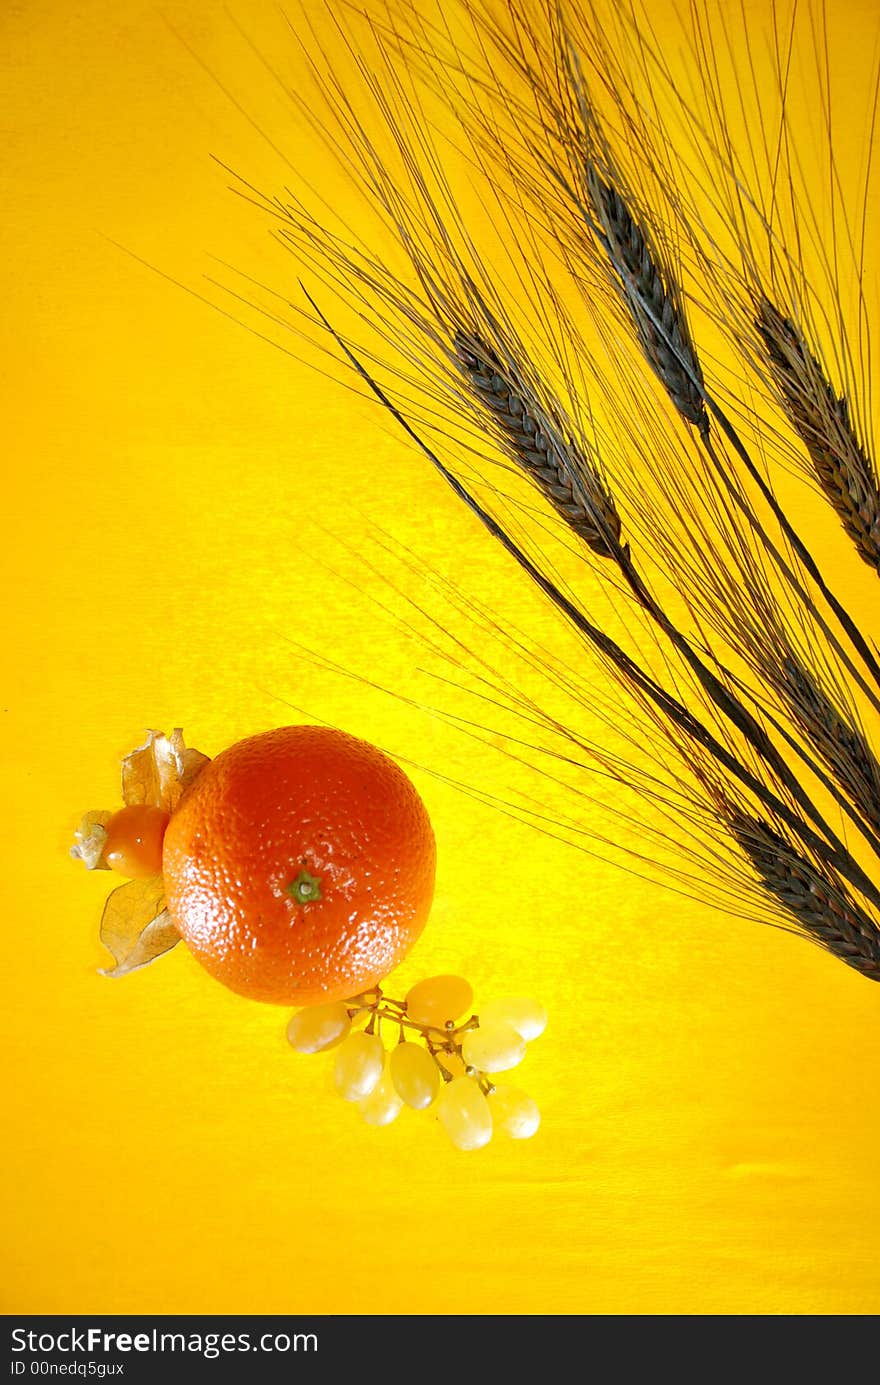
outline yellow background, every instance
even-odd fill
[[[257,74],[221,7],[198,0],[172,6],[174,32],[153,4],[8,0],[0,17],[3,205],[4,663],[2,694],[4,817],[3,1065],[6,1081],[0,1298],[5,1312],[634,1313],[869,1314],[880,1308],[877,1072],[880,1068],[880,989],[804,943],[663,893],[457,793],[437,773],[496,788],[505,781],[482,750],[434,720],[304,660],[287,636],[407,694],[424,651],[347,585],[364,577],[344,543],[360,544],[367,515],[459,583],[549,640],[556,626],[421,459],[345,389],[252,337],[131,258],[130,252],[200,292],[213,255],[259,267],[266,227],[231,197],[210,153],[258,177],[279,165],[185,45],[246,94]],[[469,975],[479,997],[527,991],[545,1002],[551,1023],[520,1072],[545,1115],[536,1140],[459,1156],[425,1115],[376,1132],[331,1093],[329,1061],[294,1056],[283,1041],[284,1013],[225,994],[182,950],[118,984],[101,979],[97,926],[108,877],[83,873],[65,854],[81,810],[116,803],[119,759],[151,727],[183,726],[189,741],[212,755],[242,735],[307,716],[325,720],[410,757],[439,841],[435,914],[398,984],[450,969]],[[870,4],[835,6],[841,39],[863,53],[874,33]],[[244,0],[235,10],[265,42],[285,41],[276,11]],[[297,133],[287,111],[267,95],[260,110],[296,160]],[[872,580],[848,562],[836,585],[867,611]]]

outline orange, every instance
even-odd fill
[[[347,998],[375,985],[396,966],[420,935],[432,902],[435,872],[435,843],[427,812],[413,784],[397,765],[374,746],[335,729],[293,725],[234,743],[203,769],[172,816],[164,838],[163,871],[168,911],[191,952],[213,977],[240,994],[258,1000],[296,1006]]]

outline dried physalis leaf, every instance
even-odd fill
[[[181,728],[176,728],[168,738],[161,732],[147,731],[147,741],[124,758],[122,768],[122,794],[125,805],[149,804],[161,807],[170,814],[174,811],[185,791],[209,761],[209,757],[192,748],[185,747]]]
[[[115,959],[115,967],[99,969],[103,975],[116,978],[145,966],[174,947],[181,938],[164,907],[164,890],[162,877],[132,880],[113,891],[107,899],[102,917],[100,933],[101,939]]]
[[[106,825],[112,815],[111,811],[95,810],[85,813],[74,835],[74,843],[70,849],[71,857],[82,861],[88,870],[101,869],[110,869],[103,859],[104,846],[107,838]]]

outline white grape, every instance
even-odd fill
[[[411,1042],[404,1042],[397,1045],[391,1053],[389,1061],[390,1074],[396,1091],[405,1103],[413,1109],[421,1110],[431,1105],[437,1095],[440,1082],[440,1074],[436,1063],[428,1051],[419,1044]]]
[[[450,1141],[457,1149],[470,1150],[480,1148],[488,1143],[492,1135],[492,1116],[486,1097],[473,1079],[462,1075],[443,1085],[437,1100],[436,1111]]]
[[[488,1099],[494,1128],[515,1139],[526,1139],[532,1137],[539,1128],[541,1119],[539,1110],[532,1098],[518,1088],[498,1084],[490,1094]]]
[[[546,1010],[537,1002],[527,997],[511,997],[491,1000],[480,1008],[480,1025],[501,1022],[510,1024],[522,1037],[527,1043],[537,1038],[544,1032],[547,1022]]]
[[[340,1001],[302,1009],[292,1017],[287,1027],[287,1039],[297,1052],[309,1054],[325,1051],[341,1042],[349,1032],[351,1025],[346,1005]]]
[[[406,1015],[418,1024],[443,1029],[448,1021],[455,1021],[465,1014],[471,1007],[473,1000],[473,990],[464,978],[452,975],[444,975],[424,979],[412,987],[405,997]]]
[[[342,1042],[337,1050],[334,1068],[334,1079],[337,1092],[346,1100],[358,1101],[370,1095],[379,1083],[383,1071],[385,1056],[384,1046],[378,1035],[361,1032],[353,1032]]]
[[[395,1089],[387,1067],[373,1091],[358,1102],[358,1107],[365,1121],[371,1125],[382,1126],[388,1125],[396,1119],[403,1107],[403,1101]]]
[[[522,1061],[526,1050],[526,1042],[511,1024],[503,1021],[497,1021],[491,1024],[482,1024],[477,1028],[466,1032],[462,1037],[462,1054],[466,1064],[481,1072],[494,1073],[506,1071],[515,1067]]]

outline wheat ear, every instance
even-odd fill
[[[778,687],[794,719],[829,767],[838,784],[865,820],[876,832],[880,832],[880,766],[864,734],[846,718],[809,669],[791,657],[783,659],[780,669],[767,674]]]
[[[455,357],[460,373],[483,410],[494,423],[504,449],[537,486],[568,526],[599,556],[617,558],[622,520],[596,466],[564,431],[560,422],[549,415],[512,362],[504,363],[479,333],[458,330],[454,337]]]
[[[816,356],[812,353],[796,323],[764,296],[757,301],[755,327],[764,346],[771,375],[785,412],[809,456],[816,479],[835,510],[845,530],[864,562],[880,572],[880,490],[876,469],[853,429],[846,397],[837,395]]]
[[[577,199],[588,224],[603,248],[630,316],[646,360],[667,391],[681,416],[708,437],[709,420],[703,397],[703,378],[675,275],[670,272],[651,235],[632,210],[632,201],[622,194],[623,183],[610,148],[591,105],[576,51],[567,42],[561,57],[580,126],[579,133],[565,121],[559,132],[577,143],[572,151],[575,179],[581,192]]]
[[[870,979],[880,980],[880,929],[831,873],[824,871],[794,849],[788,841],[764,820],[750,815],[726,801],[719,809],[732,834],[757,874],[763,888],[782,908],[794,922],[798,931]]]
[[[639,224],[616,187],[604,181],[593,164],[589,163],[586,170],[586,185],[594,212],[601,229],[601,239],[631,313],[640,345],[649,364],[666,389],[679,413],[702,433],[708,432],[709,424],[702,392],[703,377],[674,279],[664,268],[648,234]]]

